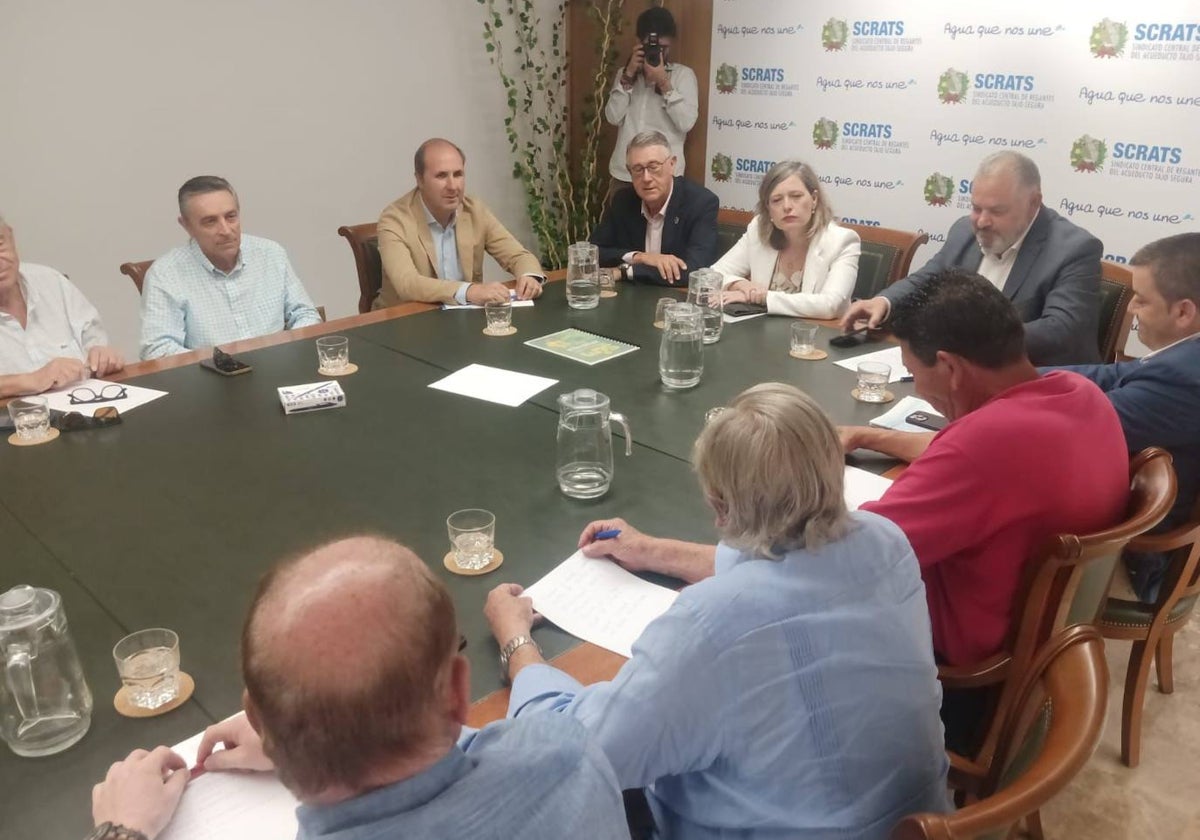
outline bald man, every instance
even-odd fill
[[[611,765],[580,724],[562,716],[546,715],[530,721],[501,721],[477,731],[464,726],[470,701],[468,661],[457,652],[458,628],[450,594],[415,554],[391,540],[366,536],[336,541],[273,568],[260,584],[243,631],[244,713],[207,729],[197,759],[207,771],[273,771],[302,803],[297,812],[301,837],[352,840],[383,837],[560,838],[566,836],[628,838],[621,797]],[[137,751],[113,767],[92,796],[97,839],[155,838],[167,825],[185,791],[188,771],[180,758],[163,746],[153,752]]]
[[[484,282],[482,272],[485,253],[491,255],[513,278],[513,289],[520,300],[539,297],[545,278],[538,260],[502,225],[480,199],[465,195],[465,155],[459,147],[445,139],[433,138],[422,143],[414,155],[415,188],[386,207],[378,220],[378,244],[384,277],[381,290],[372,307],[378,309],[406,301],[484,305],[509,299],[509,288],[500,282]]]

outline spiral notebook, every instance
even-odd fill
[[[568,328],[551,334],[526,341],[525,344],[590,366],[639,350],[638,346],[607,337],[587,332],[574,328]]]

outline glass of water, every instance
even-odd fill
[[[722,274],[711,269],[703,268],[689,273],[688,302],[697,305],[702,310],[703,334],[703,344],[712,344],[719,341],[723,327]]]
[[[886,402],[888,398],[886,387],[890,378],[890,365],[879,362],[860,362],[857,366],[857,388],[854,397],[860,401],[872,403],[879,403]]]
[[[48,436],[50,428],[50,414],[46,397],[37,396],[29,396],[13,399],[8,404],[8,410],[13,421],[18,439],[25,441],[35,441],[40,440]]]
[[[578,242],[568,246],[568,262],[566,280],[566,293],[568,305],[575,309],[590,309],[598,307],[600,290],[598,247],[588,242]]]
[[[319,363],[319,374],[336,375],[345,372],[350,364],[349,357],[348,338],[343,336],[329,336],[316,339]]]
[[[510,333],[512,317],[512,305],[510,299],[498,302],[487,302],[484,306],[486,321],[485,333],[494,336],[504,336]]]
[[[666,321],[660,347],[659,369],[661,382],[669,389],[685,389],[693,387],[699,383],[703,370],[703,325],[701,309],[694,304],[677,302],[666,307]]]
[[[117,669],[131,705],[145,709],[156,709],[175,699],[179,691],[180,654],[178,635],[173,631],[162,628],[154,628],[135,632],[121,639],[113,648],[113,654]]]
[[[481,509],[465,509],[452,513],[446,520],[448,532],[456,565],[463,570],[478,570],[487,566],[492,562],[494,549],[495,517],[491,512]]]
[[[818,329],[818,325],[801,322],[791,324],[790,333],[790,355],[802,358],[814,355],[815,349],[815,339]]]

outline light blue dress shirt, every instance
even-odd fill
[[[0,312],[0,376],[28,373],[40,369],[55,358],[61,357],[85,360],[91,347],[108,345],[108,338],[96,309],[76,287],[61,273],[49,267],[22,262],[19,267],[18,283],[26,305],[26,324],[23,328],[19,321],[8,313]]]
[[[392,840],[396,838],[470,838],[474,840],[559,840],[564,839],[629,840],[620,791],[608,760],[582,725],[564,716],[548,715],[517,721],[500,721],[465,736],[441,761],[419,775],[331,806],[302,805],[298,808],[299,840]]]
[[[146,276],[142,296],[140,357],[145,360],[201,348],[320,323],[320,316],[280,245],[270,240],[243,234],[237,263],[228,274],[216,268],[193,239],[154,261]]]
[[[439,279],[457,281],[461,283],[454,296],[457,303],[467,304],[467,293],[470,283],[465,280],[458,254],[456,232],[457,212],[452,216],[448,225],[444,227],[439,223],[421,198],[421,204],[434,246],[437,263],[437,275]]]
[[[611,681],[585,687],[548,664],[521,669],[513,684],[509,713],[519,718],[550,708],[576,717],[594,732],[613,765],[622,788],[644,787],[662,838],[886,838],[896,821],[911,812],[948,810],[945,785],[948,766],[939,714],[941,696],[932,649],[930,623],[918,563],[900,528],[879,516],[859,511],[847,536],[816,551],[792,551],[776,562],[718,546],[714,576],[684,589],[670,609],[650,624],[632,647],[632,657]]]

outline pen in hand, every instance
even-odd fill
[[[613,539],[619,536],[622,530],[614,528],[615,529],[606,529],[598,531],[593,535],[593,541],[597,541]]]

